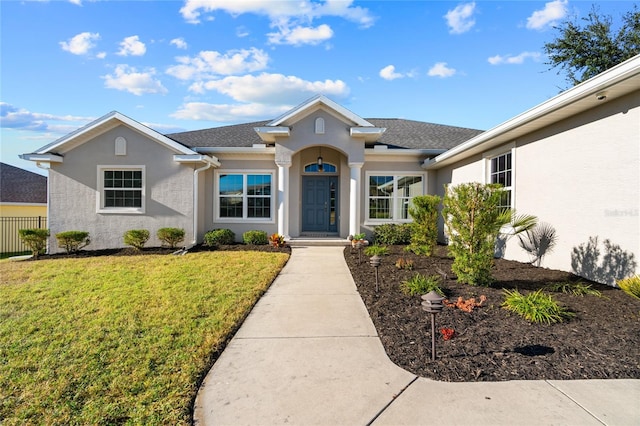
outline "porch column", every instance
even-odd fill
[[[350,162],[349,164],[350,172],[350,183],[349,206],[349,235],[355,235],[359,233],[360,213],[360,193],[361,169],[364,163],[354,163]]]
[[[289,233],[289,169],[292,163],[290,162],[276,162],[278,169],[278,185],[277,218],[277,233],[288,239],[290,238]]]

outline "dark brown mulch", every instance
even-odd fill
[[[358,265],[358,252],[350,247],[345,249],[344,255],[361,295],[390,359],[401,367],[417,375],[443,381],[485,381],[561,379],[640,379],[640,302],[616,288],[593,283],[569,273],[496,258],[493,272],[496,282],[489,288],[457,283],[451,271],[452,259],[447,256],[446,247],[439,246],[432,257],[418,256],[403,250],[404,246],[391,246],[389,255],[383,257],[379,272],[380,291],[376,294],[374,269],[369,265],[369,258],[363,255]],[[552,282],[581,281],[600,291],[603,297],[570,295],[562,293],[552,293],[556,300],[575,314],[574,318],[562,323],[550,324],[534,324],[500,307],[504,299],[503,289],[517,289],[522,293],[539,289]],[[422,309],[420,296],[405,296],[400,289],[400,283],[418,273],[429,276],[438,274],[437,268],[449,275],[443,283],[449,300],[455,301],[461,295],[464,299],[486,295],[487,301],[470,313],[446,306],[436,319],[436,361],[431,360],[431,316]],[[394,266],[399,257],[414,260],[414,270],[399,270]],[[452,340],[444,340],[440,328],[452,328],[456,332]]]
[[[69,258],[78,258],[102,256],[120,256],[143,255],[169,255],[180,250],[179,248],[155,247],[146,247],[141,250],[136,250],[130,246],[124,248],[120,248],[96,250],[87,250],[83,249],[73,253],[59,253],[39,256],[38,260]],[[223,245],[216,248],[212,248],[201,245],[197,245],[187,251],[191,253],[205,251],[254,251],[291,253],[291,249],[289,246],[281,247],[274,247],[270,245],[258,245],[235,244],[231,245]],[[31,257],[30,261],[37,260]]]

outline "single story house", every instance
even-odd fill
[[[26,248],[19,239],[18,230],[24,228],[46,228],[47,208],[47,177],[4,163],[0,163],[0,253],[11,253],[25,251]]]
[[[52,234],[71,229],[90,231],[93,249],[122,246],[125,230],[144,228],[152,232],[166,226],[185,228],[189,245],[199,243],[210,228],[230,228],[240,238],[244,231],[258,229],[292,238],[332,236],[343,239],[360,232],[370,233],[377,224],[409,222],[408,207],[412,197],[423,194],[443,195],[444,185],[475,181],[502,183],[508,192],[505,204],[520,213],[532,214],[553,227],[559,240],[555,248],[537,259],[542,266],[568,270],[605,282],[639,271],[640,237],[638,210],[640,199],[640,56],[635,57],[485,132],[463,128],[399,119],[365,119],[320,94],[273,120],[163,135],[115,111],[22,158],[49,165],[49,221]],[[531,261],[530,255],[518,245],[518,238],[509,238],[500,252],[508,259]]]

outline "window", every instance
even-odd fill
[[[410,217],[408,211],[412,198],[419,195],[423,195],[423,176],[417,175],[370,175],[368,178],[369,185],[368,192],[368,212],[367,219],[377,221],[410,221]]]
[[[328,163],[324,163],[321,170],[320,171],[317,163],[312,163],[307,165],[304,168],[304,172],[307,173],[336,173],[337,169],[335,165]]]
[[[273,202],[272,189],[273,173],[237,173],[221,173],[217,174],[218,202],[217,219],[230,219],[253,220],[263,221],[272,219]]]
[[[144,213],[144,199],[145,195],[144,178],[144,166],[129,166],[125,167],[117,166],[100,166],[98,169],[99,191],[98,202],[98,211],[108,213],[108,212],[119,213]]]
[[[512,154],[510,152],[490,158],[490,183],[502,185],[504,189],[499,207],[502,209],[511,209],[512,193]]]

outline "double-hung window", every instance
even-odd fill
[[[144,166],[98,166],[98,188],[97,211],[104,213],[144,213],[145,205],[145,170]]]
[[[220,172],[216,174],[217,202],[216,219],[226,221],[238,220],[257,221],[273,221],[273,172]]]
[[[367,220],[372,221],[395,222],[411,221],[408,211],[413,197],[424,194],[424,180],[422,175],[370,174],[368,178],[367,206],[368,204]]]
[[[502,209],[511,209],[512,205],[513,182],[512,181],[513,175],[512,152],[508,152],[490,158],[489,161],[490,166],[489,177],[489,182],[493,184],[502,184],[503,190],[499,207]]]

